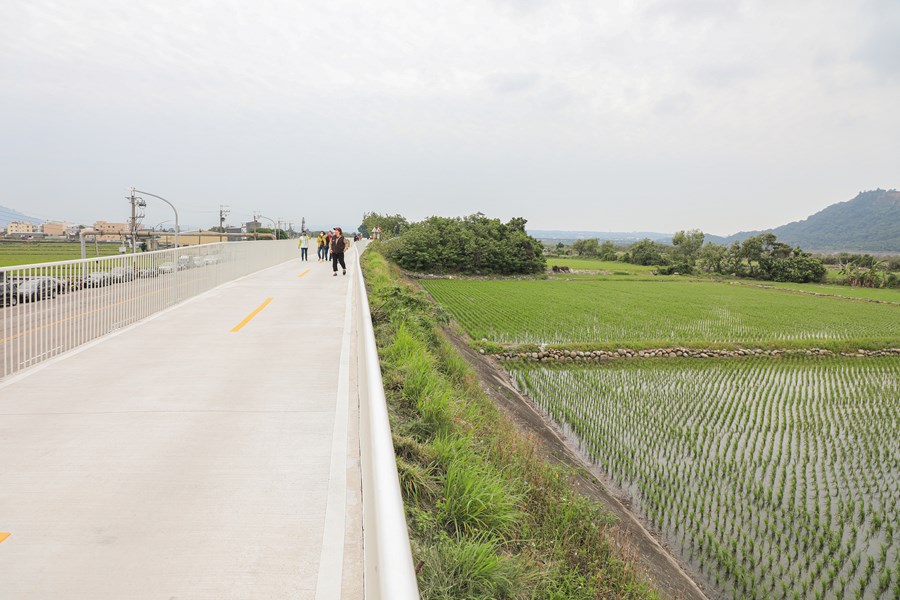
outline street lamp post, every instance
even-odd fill
[[[179,225],[178,214],[177,210],[173,204],[164,198],[160,196],[147,192],[139,190],[132,188],[132,191],[138,193],[150,196],[161,200],[167,204],[173,209],[175,216],[175,248],[177,249],[179,246],[179,232],[180,230]]]
[[[273,232],[275,240],[277,241],[277,229],[278,229],[274,220],[268,217],[261,215],[256,215],[255,219],[256,218],[265,218],[270,221],[273,225]]]

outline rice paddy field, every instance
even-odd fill
[[[791,290],[682,279],[654,281],[576,280],[550,280],[429,280],[421,283],[436,301],[447,309],[473,338],[505,344],[576,344],[601,347],[608,346],[652,347],[677,344],[698,347],[722,344],[761,345],[771,347],[837,346],[882,347],[900,345],[900,305],[797,293]]]
[[[730,598],[900,598],[900,356],[873,359],[816,358],[685,361],[630,361],[608,365],[565,368],[513,361],[507,365],[515,385],[579,440],[583,452],[632,497],[636,509],[665,536],[682,558]]]
[[[503,363],[515,385],[579,444],[583,452],[677,555],[722,596],[740,598],[872,598],[900,600],[900,356],[826,357],[797,354],[782,357],[618,360],[605,363],[546,363],[511,359]],[[485,339],[502,345],[531,344],[624,348],[726,345],[779,348],[845,347],[900,348],[900,304],[885,300],[892,291],[880,290],[880,304],[861,298],[821,296],[803,292],[829,293],[833,288],[762,287],[682,278],[639,281],[577,278],[541,280],[429,280],[421,284],[475,340]]]
[[[81,259],[80,242],[19,242],[2,241],[0,245],[0,267]],[[110,256],[119,254],[119,243],[104,243],[99,245],[100,256]],[[93,243],[87,245],[87,257],[96,257],[96,250]]]
[[[852,297],[900,304],[900,289],[882,288],[867,288],[842,285],[812,284],[771,282],[761,282],[762,285],[779,288],[811,293]]]

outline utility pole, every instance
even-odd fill
[[[306,217],[302,217],[301,220],[301,233],[303,233],[306,231],[305,218]]]
[[[146,203],[143,199],[136,195],[136,190],[131,187],[129,195],[125,198],[129,200],[131,208],[131,215],[129,223],[131,236],[132,254],[136,254],[137,242],[138,220],[143,218],[144,215],[142,211],[138,214],[139,210],[145,207]]]
[[[223,238],[225,217],[231,212],[228,207],[224,205],[220,205],[219,214],[220,243]]]

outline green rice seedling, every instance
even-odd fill
[[[574,344],[619,347],[664,347],[672,344],[709,347],[716,344],[759,344],[767,346],[808,348],[829,346],[835,348],[883,347],[900,340],[900,304],[878,304],[843,298],[802,295],[779,289],[764,289],[713,282],[669,281],[565,281],[429,280],[422,284],[439,304],[447,309],[473,339],[510,344]]]
[[[878,585],[876,594],[880,596],[887,592],[890,585],[892,573],[890,568],[886,568],[879,576]]]
[[[900,503],[888,484],[877,484],[897,477],[892,458],[900,452],[900,358],[884,358],[861,363],[839,358],[811,362],[799,359],[686,362],[680,361],[636,362],[591,366],[506,363],[515,384],[580,442],[581,450],[631,495],[638,510],[671,538],[690,564],[747,598],[752,585],[757,597],[767,597],[765,574],[771,570],[785,597],[813,595],[813,590],[835,590],[838,596],[869,588],[875,568],[896,556],[892,538],[884,538],[885,524],[900,519]],[[757,549],[783,558],[775,568],[758,569]],[[840,461],[823,461],[823,438],[831,439]],[[752,578],[741,578],[743,568],[756,568]]]

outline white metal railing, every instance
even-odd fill
[[[356,253],[360,307],[357,331],[358,381],[360,400],[360,444],[364,530],[365,596],[368,600],[415,600],[419,596],[408,533],[379,361],[364,279],[357,260],[364,247],[360,246],[360,252]]]
[[[135,322],[226,282],[293,258],[296,254],[296,241],[268,241],[226,242],[133,254],[0,268],[0,379]]]

